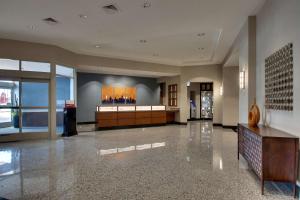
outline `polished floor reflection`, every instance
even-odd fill
[[[210,122],[193,122],[185,126],[174,125],[161,127],[142,128],[82,133],[78,136],[50,141],[45,140],[0,144],[0,196],[9,199],[181,199],[201,199],[205,200],[218,199],[234,199],[238,200],[247,199],[292,199],[292,191],[289,185],[267,182],[264,196],[260,196],[260,182],[243,160],[237,161],[237,134],[230,130],[212,126]]]

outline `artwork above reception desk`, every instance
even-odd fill
[[[135,106],[131,105],[125,106],[97,106],[95,115],[96,123],[96,129],[118,128],[125,127],[146,126],[161,125],[165,125],[167,121],[166,118],[166,107],[161,105],[155,106]]]

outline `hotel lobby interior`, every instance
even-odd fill
[[[147,0],[31,0],[23,1],[0,1],[0,200],[23,199],[103,199],[119,200],[123,199],[234,200],[280,200],[299,199],[300,183],[299,170],[300,100],[300,56],[300,0],[294,0]]]

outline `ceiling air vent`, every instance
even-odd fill
[[[102,7],[104,11],[108,14],[114,14],[119,12],[119,10],[117,6],[113,4],[109,4],[107,5]]]
[[[43,19],[44,22],[50,25],[54,25],[58,24],[58,21],[55,19],[50,17],[48,18]]]

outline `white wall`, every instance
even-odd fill
[[[262,108],[264,104],[264,96],[265,92],[264,81],[264,59],[288,43],[292,42],[294,46],[294,112],[278,111],[271,111],[271,126],[291,133],[300,136],[300,76],[300,26],[299,22],[300,16],[300,0],[268,0],[264,6],[259,12],[257,16],[257,74],[256,72],[257,79],[256,81],[258,86],[256,96],[257,94],[257,101],[260,108]]]
[[[248,46],[249,48],[248,39],[248,20],[240,32],[240,42],[238,46],[239,52],[239,71],[245,71],[245,88],[239,90],[239,122],[242,123],[247,123],[248,121],[248,73]]]

